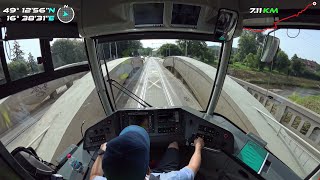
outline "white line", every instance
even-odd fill
[[[151,63],[147,62],[145,69],[145,71],[143,79],[143,85],[141,89],[139,97],[144,100],[145,100],[145,93],[147,84],[147,80],[149,75],[149,71],[148,70],[150,65],[149,64]],[[140,103],[141,103],[143,102],[140,100],[139,99],[140,104],[139,102],[138,104],[137,102],[138,108],[142,108],[142,106]]]
[[[158,63],[154,62],[156,64],[160,77],[160,79],[164,89],[164,93],[168,101],[170,106],[174,106],[174,104],[171,97],[170,92],[169,94],[168,89],[164,81],[164,78],[162,74],[162,71]]]
[[[172,89],[171,82],[170,84],[167,78],[164,78],[164,79],[167,83],[169,87],[169,88],[175,97],[178,97],[178,98],[177,98],[180,103],[181,107],[182,106],[182,102],[180,100],[180,98],[179,98],[173,88]],[[160,63],[157,63],[159,68],[161,69],[161,74],[162,72],[163,76],[167,76],[164,74],[164,72],[161,68],[159,64]]]

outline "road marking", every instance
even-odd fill
[[[173,97],[178,97],[176,93],[172,87],[170,82],[169,82],[167,78],[165,78],[164,79],[167,83],[169,88],[173,94],[175,96]],[[162,72],[163,76],[166,76],[167,77],[167,75],[165,75],[163,70],[161,68],[159,63],[157,63],[159,68],[161,69],[161,74]],[[180,98],[177,98],[180,103],[181,107],[182,105],[182,101],[181,103]]]
[[[159,85],[155,84],[161,80],[159,79],[155,82],[150,81],[152,80],[147,80],[152,83],[148,88],[149,89],[153,86],[155,86],[159,88],[160,89],[162,89]]]
[[[157,67],[160,77],[161,83],[164,89],[164,93],[166,97],[167,101],[169,104],[169,106],[174,106],[174,104],[171,97],[170,92],[169,94],[168,89],[164,80],[163,73],[158,63],[154,61],[153,62],[155,65],[156,63],[156,69]]]
[[[149,76],[149,71],[148,71],[150,64],[149,60],[146,64],[145,71],[143,79],[143,85],[141,89],[139,97],[144,100],[145,100],[145,96],[147,83],[147,80]],[[137,101],[138,107],[138,108],[142,108],[142,105],[140,103],[143,103],[140,99],[139,102],[140,102],[139,104]]]

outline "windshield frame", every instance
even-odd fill
[[[225,41],[214,41],[214,35],[212,34],[189,33],[183,32],[172,32],[152,31],[149,32],[126,33],[111,35],[97,36],[93,38],[95,46],[95,49],[98,55],[98,47],[97,49],[98,44],[107,43],[113,43],[118,41],[133,40],[137,40],[160,39],[182,39],[189,40],[208,41],[217,43],[221,43],[220,52],[219,51],[217,70],[210,93],[208,102],[204,110],[197,110],[204,113],[208,111],[209,106],[215,87],[217,80],[217,75],[219,71],[220,67],[222,54],[224,49]],[[104,91],[110,103],[109,103],[113,111],[120,110],[116,106],[114,99],[112,83],[112,79],[110,79],[109,72],[106,59],[104,60],[105,64],[105,69],[107,73],[106,83],[110,85],[107,87],[105,83],[105,88],[110,90],[111,94],[107,91]],[[144,103],[149,106],[148,102]],[[99,96],[100,98],[100,93]]]

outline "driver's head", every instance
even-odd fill
[[[122,130],[119,136],[113,139],[107,143],[107,147],[102,162],[102,168],[104,172],[105,177],[109,180],[139,180],[144,179],[147,173],[149,163],[150,141],[149,136],[145,129],[139,126],[131,125]]]

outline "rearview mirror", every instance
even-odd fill
[[[262,54],[261,58],[261,62],[267,62],[267,63],[271,62],[274,58],[276,54],[279,47],[280,41],[280,39],[276,37],[269,35],[265,38],[265,40],[264,41]]]

